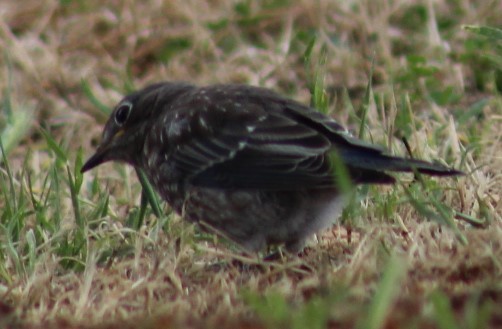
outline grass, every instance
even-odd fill
[[[104,3],[96,1],[25,1],[22,6],[13,1],[0,13],[0,98],[0,193],[0,326],[14,328],[161,328],[165,327],[334,328],[495,328],[501,326],[502,286],[501,132],[502,110],[501,39],[500,2],[475,3],[467,1],[298,1],[158,1],[127,3]],[[467,176],[450,180],[400,176],[396,187],[362,187],[354,195],[339,224],[317,236],[300,257],[271,262],[243,255],[231,244],[204,233],[182,221],[140,184],[133,169],[119,164],[107,164],[83,176],[78,172],[84,159],[95,149],[110,108],[126,93],[151,82],[167,79],[198,83],[239,82],[269,87],[333,116],[355,135],[387,147],[395,154],[406,155],[405,139],[413,156],[447,163],[465,171]]]

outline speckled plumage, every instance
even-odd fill
[[[271,244],[285,244],[289,251],[298,251],[307,237],[334,222],[343,208],[344,198],[337,187],[333,165],[333,153],[342,161],[354,184],[391,184],[395,179],[385,172],[409,172],[416,170],[426,174],[444,176],[457,175],[461,172],[437,164],[385,155],[382,149],[356,139],[334,120],[304,105],[281,96],[267,89],[241,85],[220,85],[197,87],[189,84],[164,82],[146,87],[125,97],[115,108],[105,127],[102,142],[97,151],[82,168],[83,172],[107,161],[121,161],[143,169],[159,194],[184,218],[231,239],[250,251],[257,251]]]

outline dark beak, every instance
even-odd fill
[[[100,146],[97,150],[96,153],[89,158],[82,167],[80,171],[82,173],[92,169],[97,166],[107,161],[108,161],[107,155],[108,153],[108,149],[109,148]]]
[[[116,140],[124,133],[123,129],[120,129],[117,131],[110,132],[110,129],[106,125],[104,132],[101,143],[97,148],[96,152],[85,162],[80,171],[82,173],[88,171],[105,162],[112,160],[110,156],[112,155],[114,149],[116,149]]]

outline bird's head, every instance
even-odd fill
[[[141,90],[132,93],[121,100],[114,108],[108,120],[105,125],[101,142],[96,151],[85,163],[81,169],[82,173],[87,171],[103,163],[110,161],[119,161],[137,165],[148,129],[155,119],[172,101],[185,91],[191,88],[191,86],[183,83],[176,83],[164,82],[148,86]]]

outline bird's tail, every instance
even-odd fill
[[[393,156],[384,154],[375,149],[346,148],[339,151],[339,155],[347,167],[354,182],[359,183],[394,183],[395,179],[391,176],[387,175],[386,172],[417,172],[428,175],[439,176],[453,176],[462,175],[465,173],[438,163],[434,163],[421,160]]]
[[[385,171],[400,172],[417,172],[429,175],[438,176],[449,176],[462,175],[463,172],[438,163],[434,163],[421,160],[392,156],[381,154],[362,154],[362,152],[349,152],[349,154],[345,153],[341,155],[345,162],[356,168]]]

